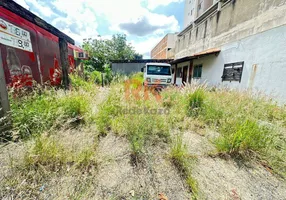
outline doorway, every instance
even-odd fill
[[[182,82],[184,86],[186,82],[187,83],[188,70],[188,66],[184,66],[183,69],[183,73]]]

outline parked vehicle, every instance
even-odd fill
[[[170,85],[171,85],[172,79],[172,74],[171,65],[166,63],[147,63],[143,69],[142,67],[142,71],[144,74],[144,85],[150,87],[160,88],[164,88]]]

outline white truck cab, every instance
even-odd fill
[[[159,87],[163,88],[168,86],[171,85],[172,79],[172,74],[171,65],[166,63],[146,63],[146,64],[143,69],[142,67],[142,71],[144,74],[144,84],[145,86],[154,87]]]

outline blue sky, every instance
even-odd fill
[[[75,40],[79,46],[85,38],[99,38],[99,34],[102,39],[109,38],[114,34],[118,33],[127,35],[127,39],[134,47],[136,51],[144,55],[144,58],[149,58],[151,49],[168,33],[179,32],[182,28],[183,24],[184,4],[184,0],[14,0],[19,4],[26,8],[67,34]]]

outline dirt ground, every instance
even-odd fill
[[[4,194],[0,194],[1,199],[70,199],[137,200],[158,199],[158,194],[161,193],[165,194],[169,200],[187,200],[193,197],[185,182],[173,164],[168,156],[170,150],[170,146],[163,142],[149,145],[142,165],[136,166],[131,162],[129,142],[125,138],[111,133],[104,137],[100,137],[96,153],[97,167],[88,173],[73,173],[55,174],[51,175],[49,179],[44,182],[24,186],[26,183],[24,179],[19,187],[26,188],[23,193],[14,195]],[[187,147],[189,153],[197,157],[197,160],[193,167],[193,177],[197,180],[199,189],[199,199],[218,200],[286,200],[286,182],[272,174],[260,165],[254,162],[246,163],[238,163],[231,159],[225,159],[210,156],[210,153],[215,151],[215,148],[210,141],[214,134],[208,133],[203,136],[194,132],[185,132],[183,135],[183,140]],[[18,158],[22,157],[25,146],[23,143],[11,144],[0,147],[0,183],[1,191],[3,192],[8,190],[4,184],[4,177],[10,173],[9,168],[10,157]],[[96,133],[94,127],[86,129],[68,130],[58,133],[62,142],[80,148],[90,144]],[[97,103],[104,101],[104,97],[109,93],[104,89],[102,98],[98,99]],[[31,196],[29,191],[33,191],[36,195]]]

